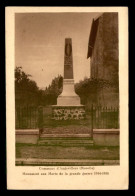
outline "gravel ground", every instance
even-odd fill
[[[52,146],[41,146],[33,145],[21,144],[17,144],[16,147],[16,158],[28,158],[47,159],[90,159],[97,160],[101,159],[110,160],[119,160],[119,147],[97,147],[93,146],[89,147],[70,147]]]

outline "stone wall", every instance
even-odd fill
[[[93,135],[94,145],[99,146],[119,146],[120,144],[120,130],[118,129],[94,129],[93,131]]]
[[[16,135],[15,139],[16,143],[20,143],[25,144],[23,143],[33,144],[37,144],[37,142],[39,138],[39,129],[19,129],[17,130],[16,131]]]

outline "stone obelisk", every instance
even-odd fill
[[[73,69],[73,63],[72,46],[72,42],[71,38],[66,38],[65,41],[64,64],[64,74],[63,85],[63,89],[62,94],[58,97],[57,101],[57,105],[62,106],[60,105],[65,106],[69,105],[72,106],[76,106],[80,105],[80,98],[75,92],[74,84]]]
[[[68,120],[75,119],[77,120],[85,118],[85,112],[84,105],[81,105],[80,102],[80,98],[75,92],[74,82],[73,67],[73,60],[72,43],[72,39],[70,38],[66,38],[65,41],[64,60],[64,73],[63,86],[63,90],[62,92],[57,99],[57,105],[53,105],[52,108],[53,119],[58,120]]]

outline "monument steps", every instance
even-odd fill
[[[86,139],[91,137],[91,135],[89,134],[41,134],[40,139],[49,138],[76,138],[77,139],[82,138]]]
[[[68,146],[70,147],[81,146],[92,146],[93,144],[93,140],[90,136],[89,134],[44,134],[42,135],[41,135],[38,141],[38,145],[56,146],[66,146],[64,147]]]

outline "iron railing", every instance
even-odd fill
[[[23,129],[38,128],[38,116],[39,116],[37,107],[27,106],[29,107],[16,107],[15,120],[16,129]]]
[[[90,110],[86,112],[89,114],[85,116],[90,123],[90,128],[95,129],[104,129],[119,128],[119,108],[114,107],[116,108],[110,107],[111,108],[105,107],[100,107],[102,106],[94,107],[92,106]],[[44,113],[48,112],[44,110],[42,106],[40,107],[36,107],[29,106],[25,107],[16,107],[16,114],[15,118],[16,122],[15,121],[16,127],[16,129],[22,129],[39,128],[43,128],[44,124],[46,124],[47,121],[48,123],[47,115]]]
[[[119,108],[117,107],[100,107],[102,106],[94,107],[92,106],[89,112],[90,112],[91,120],[91,122],[92,128],[97,129],[95,128],[100,129],[113,129],[111,128],[118,129],[119,127]]]

